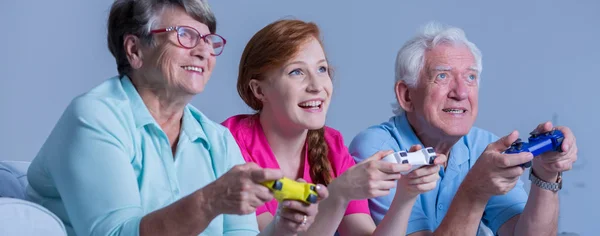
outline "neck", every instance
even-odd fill
[[[415,117],[413,114],[407,114],[408,121],[411,127],[418,138],[425,147],[433,147],[437,153],[444,154],[449,158],[449,153],[451,149],[458,141],[463,136],[451,136],[446,134],[439,129],[433,128],[423,128],[429,126],[419,126],[418,123],[426,123],[423,120],[419,121],[420,118]]]
[[[298,168],[300,163],[307,136],[308,130],[306,129],[299,130],[285,127],[274,120],[272,115],[265,114],[263,110],[259,116],[261,126],[262,126],[268,142],[274,154],[278,160],[284,160],[288,163],[298,163]]]
[[[135,86],[139,94],[150,113],[164,131],[174,128],[179,129],[184,109],[191,99],[191,96],[180,96],[172,92],[165,88],[158,88],[158,86],[154,86],[144,83],[143,79],[136,79],[132,78],[132,82]]]

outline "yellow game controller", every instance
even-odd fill
[[[316,191],[316,185],[308,183],[298,182],[285,177],[278,180],[273,181],[269,181],[261,183],[268,188],[274,193],[274,197],[280,202],[287,200],[294,200],[303,202],[309,204],[317,202],[318,195]]]

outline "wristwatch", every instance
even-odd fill
[[[553,192],[556,192],[562,189],[562,172],[558,173],[557,181],[554,183],[544,181],[537,177],[533,172],[533,168],[531,168],[530,171],[529,180],[531,180],[531,183],[543,189],[549,190]]]

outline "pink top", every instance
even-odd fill
[[[242,153],[244,158],[247,162],[254,162],[264,168],[280,169],[277,161],[269,145],[261,125],[254,115],[238,115],[229,118],[221,124],[228,127],[240,147]],[[342,136],[337,130],[325,126],[325,141],[327,142],[329,151],[328,156],[332,169],[333,179],[340,175],[346,170],[356,163],[349,153],[347,148],[344,144]],[[344,215],[359,213],[371,214],[368,207],[368,202],[365,198],[364,200],[351,200]],[[276,199],[273,200],[258,208],[255,215],[259,215],[265,212],[270,212],[272,216],[276,214],[278,203]],[[312,182],[309,171],[307,153],[305,153],[302,178],[311,184]]]

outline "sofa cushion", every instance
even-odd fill
[[[7,162],[0,162],[0,197],[8,197],[13,198],[24,199],[25,195],[25,189],[27,185],[26,175],[25,173],[21,173],[19,169]]]

